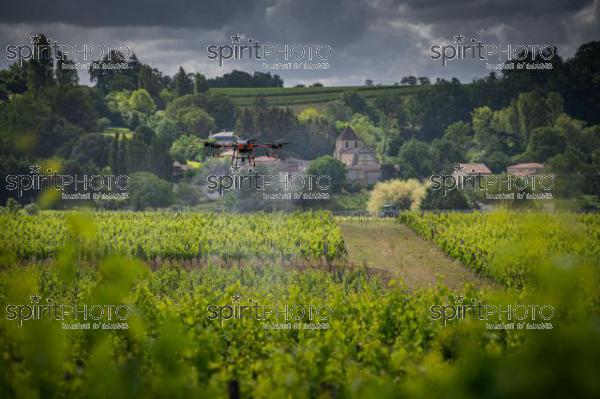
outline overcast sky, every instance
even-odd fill
[[[562,56],[571,56],[579,45],[589,40],[600,40],[600,0],[457,0],[450,2],[442,0],[374,0],[368,1],[312,0],[221,0],[210,2],[188,0],[52,0],[3,0],[0,6],[0,43],[2,50],[0,67],[8,66],[5,49],[8,44],[28,44],[30,33],[45,33],[61,43],[78,44],[128,45],[140,60],[170,75],[181,65],[189,72],[200,72],[211,78],[234,69],[266,71],[259,62],[228,61],[222,67],[208,59],[207,46],[213,44],[231,44],[231,35],[240,34],[246,41],[249,37],[263,44],[326,44],[331,46],[330,70],[321,71],[279,71],[287,86],[318,81],[328,85],[357,85],[370,77],[375,83],[390,84],[407,75],[450,78],[454,76],[465,82],[487,74],[485,64],[480,62],[456,61],[445,67],[429,58],[431,45],[452,44],[454,35],[463,35],[468,39],[475,37],[485,44],[554,44]],[[79,73],[83,83],[87,82],[87,73]]]

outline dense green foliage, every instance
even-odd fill
[[[31,295],[38,295],[43,303],[80,305],[107,304],[128,304],[132,310],[125,329],[63,329],[59,320],[24,320],[21,328],[16,320],[0,319],[0,391],[5,397],[32,398],[227,397],[282,398],[335,397],[428,398],[467,397],[597,397],[600,390],[595,378],[600,355],[598,345],[598,275],[580,267],[550,267],[539,278],[539,291],[480,292],[466,286],[459,294],[440,287],[410,291],[394,279],[386,283],[359,270],[297,270],[265,261],[261,265],[225,268],[208,265],[190,268],[177,261],[166,261],[154,272],[147,265],[131,258],[109,256],[90,263],[78,260],[97,229],[107,228],[102,215],[91,220],[96,226],[73,214],[67,233],[71,238],[55,260],[0,268],[0,307],[31,304]],[[443,323],[431,317],[430,306],[457,303],[456,294],[490,304],[547,303],[558,309],[553,330],[486,330],[484,322],[470,318]],[[242,295],[239,304],[327,306],[332,310],[326,321],[329,328],[265,329],[265,321],[250,317],[242,319],[211,319],[208,306],[236,305],[236,294]],[[49,221],[45,234],[61,236],[67,227]],[[236,218],[229,221],[242,227],[266,221],[258,217],[253,220]],[[3,229],[26,240],[18,222]],[[303,215],[303,229],[311,221],[323,223],[317,215]],[[126,214],[129,224],[138,215],[148,222],[149,214]],[[71,314],[63,323],[82,322]],[[127,227],[122,224],[115,224],[113,234]],[[285,319],[272,319],[268,322],[286,324]],[[535,242],[535,237],[524,237],[525,242]],[[177,241],[169,240],[170,247],[177,248]],[[300,324],[310,322],[306,313]],[[182,223],[184,215],[173,215]],[[130,237],[121,237],[122,242],[129,243]],[[198,222],[196,215],[184,216]],[[3,251],[3,261],[10,252]]]
[[[19,292],[35,292],[58,303],[97,303],[100,291],[118,303],[129,303],[135,308],[135,316],[130,319],[130,329],[122,331],[60,331],[60,323],[40,322],[44,329],[34,328],[37,321],[26,322],[22,328],[4,320],[0,321],[1,370],[0,391],[20,397],[32,397],[37,392],[48,398],[64,395],[71,397],[106,397],[110,394],[119,397],[189,397],[194,394],[209,397],[226,397],[228,384],[239,382],[244,397],[284,397],[290,391],[299,398],[325,393],[346,396],[361,390],[362,384],[406,367],[431,347],[432,334],[439,327],[427,317],[426,304],[437,300],[433,292],[412,296],[398,288],[386,292],[376,280],[369,280],[361,273],[353,273],[337,278],[321,271],[289,271],[275,266],[226,270],[212,267],[189,272],[170,264],[151,274],[136,262],[112,259],[103,263],[98,271],[82,266],[68,283],[55,271],[36,265],[26,268],[28,277],[22,281],[23,270],[10,269],[1,273],[0,297],[3,307],[7,303],[29,303]],[[262,303],[282,306],[286,304],[327,305],[333,310],[329,330],[268,331],[258,320],[227,320],[221,326],[218,320],[207,320],[207,305],[230,305],[235,293]],[[118,271],[121,285],[112,284],[104,277],[113,276]],[[37,364],[35,359],[47,359],[45,364]]]
[[[218,257],[225,261],[247,259],[316,261],[322,259],[331,260],[344,258],[345,249],[341,232],[330,214],[325,212],[284,214],[253,214],[249,215],[141,212],[98,212],[89,215],[89,229],[80,243],[81,257],[98,257],[113,253],[134,255],[147,259],[163,258],[178,259],[203,259],[207,257]],[[53,257],[72,240],[69,230],[72,225],[79,223],[77,218],[67,212],[48,211],[33,215],[16,215],[7,213],[0,215],[3,228],[0,234],[3,249],[24,259]]]
[[[310,164],[307,170],[307,175],[322,176],[327,176],[331,179],[332,191],[339,193],[346,183],[346,172],[345,165],[334,157],[329,155],[325,155],[315,159]]]

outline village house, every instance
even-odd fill
[[[235,132],[229,131],[222,131],[224,132],[219,132],[214,134],[210,134],[208,138],[210,140],[214,140],[215,143],[223,145],[228,144],[239,141],[241,138],[238,136],[233,133]]]
[[[345,165],[347,172],[346,176],[349,183],[357,183],[365,185],[376,183],[380,179],[381,173],[381,168],[374,151],[365,145],[351,127],[346,127],[336,140],[334,157]]]
[[[488,175],[492,173],[490,169],[483,163],[460,163],[455,166],[453,173],[454,178],[457,178],[461,176]]]
[[[255,158],[256,166],[265,165],[277,171],[282,180],[290,176],[304,174],[308,168],[310,161],[291,157],[289,158],[282,159],[270,156],[259,156]]]
[[[544,165],[540,163],[522,163],[513,165],[507,167],[507,173],[512,175],[519,176],[530,176],[542,174],[544,171]]]

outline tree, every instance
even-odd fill
[[[108,156],[111,146],[111,139],[109,136],[99,133],[92,133],[81,136],[73,147],[70,158],[71,160],[82,164],[91,159],[97,167],[103,167],[108,165]]]
[[[210,79],[207,81],[209,87],[283,87],[283,80],[277,75],[272,76],[270,72],[264,73],[256,72],[252,75],[246,72],[237,70],[233,70],[232,72],[224,74],[223,76]]]
[[[414,105],[419,111],[419,128],[418,137],[425,141],[430,141],[441,136],[446,128],[450,125],[455,122],[468,120],[470,112],[472,108],[467,90],[458,80],[454,79],[450,82],[440,79],[435,85],[423,88],[417,92],[413,99]]]
[[[430,81],[428,77],[423,76],[418,78],[420,84],[423,85],[430,85],[431,82]]]
[[[121,138],[120,133],[116,133],[113,137],[113,140],[109,151],[108,158],[108,164],[111,170],[112,174],[117,175],[124,174],[126,171],[126,167],[124,164],[123,147],[121,143]]]
[[[405,111],[403,105],[403,95],[399,93],[385,92],[384,94],[377,96],[373,99],[373,103],[376,109],[382,112],[385,116],[390,117],[396,118],[401,126],[405,123]]]
[[[561,153],[565,150],[566,140],[559,129],[552,127],[542,127],[534,129],[531,133],[527,149],[527,153],[534,161],[543,162],[549,158]]]
[[[125,90],[135,90],[138,86],[138,73],[133,64],[138,61],[135,58],[132,65],[122,53],[116,50],[112,50],[100,60],[91,63],[89,71],[91,82],[96,82],[96,87],[104,94],[114,91]],[[108,65],[124,64],[127,63],[128,68],[107,68]]]
[[[208,82],[207,81],[204,75],[200,73],[196,73],[194,76],[194,79],[195,93],[203,93],[209,90]]]
[[[168,91],[167,87],[170,85],[170,76],[164,76],[160,71],[145,64],[141,64],[139,68],[139,88],[145,88],[154,100],[156,102],[160,105],[166,103],[161,96],[161,91]]]
[[[74,62],[66,58],[61,51],[57,51],[55,71],[55,75],[57,84],[61,87],[68,86],[75,86],[79,83],[79,79],[77,71],[74,67]]]
[[[154,139],[153,130],[145,126],[140,126],[133,135],[132,140],[127,140],[125,145],[127,172],[131,173],[139,171],[148,171],[153,170],[153,167],[156,161],[150,154],[150,146]]]
[[[143,141],[146,145],[147,145],[151,144],[154,139],[155,139],[156,135],[155,131],[153,129],[146,125],[142,125],[135,129],[135,136],[139,136]]]
[[[550,124],[549,117],[547,111],[548,109],[543,97],[538,92],[527,92],[519,95],[517,101],[517,107],[519,115],[520,129],[520,133],[526,140],[531,132],[538,127],[546,126]]]
[[[372,87],[374,84],[373,80],[369,79],[366,79],[364,85],[368,87]]]
[[[148,172],[136,172],[131,175],[130,196],[130,201],[131,207],[135,210],[142,210],[148,207],[156,208],[161,207],[165,207],[171,205],[173,201],[173,197],[170,183],[157,177],[156,175]]]
[[[316,108],[312,107],[308,107],[298,114],[297,119],[302,123],[320,119],[325,117],[324,116],[324,115],[319,112]]]
[[[73,124],[81,127],[90,132],[95,130],[96,126],[96,122],[99,116],[99,109],[102,108],[102,99],[98,92],[92,88],[85,86],[67,86],[59,87],[56,86],[46,89],[45,93],[50,102],[53,113]]]
[[[566,78],[564,83],[560,88],[560,92],[563,93],[566,99],[566,108],[569,114],[573,116],[596,124],[600,123],[600,92],[600,41],[591,41],[580,46],[573,57],[565,63],[565,71]]]
[[[420,205],[420,210],[464,210],[473,209],[466,197],[460,190],[449,190],[443,196],[442,190],[433,190],[430,186],[426,190],[426,194]]]
[[[437,155],[437,163],[442,171],[450,171],[454,165],[464,160],[470,144],[470,129],[468,124],[464,122],[456,122],[448,127],[443,137],[439,139],[435,139],[432,143],[432,148]]]
[[[210,91],[205,93],[188,95],[174,99],[166,108],[165,113],[168,117],[176,117],[178,110],[182,108],[191,107],[203,108],[214,120],[217,129],[231,129],[235,125],[236,117],[236,107],[228,96],[221,93],[217,93]]]
[[[332,187],[332,192],[339,192],[346,185],[346,169],[344,164],[330,155],[325,155],[315,159],[310,163],[306,173],[307,175],[324,176],[330,176]]]
[[[178,71],[174,77],[174,93],[176,97],[180,97],[189,94],[193,93],[193,84],[192,80],[181,66]]]
[[[170,144],[175,140],[181,135],[185,133],[180,125],[176,119],[167,116],[163,118],[158,122],[156,130],[157,132],[157,137],[164,137]]]
[[[379,139],[381,139],[382,133],[382,129],[373,123],[371,119],[367,116],[360,114],[354,114],[350,120],[349,124],[367,146],[374,147]]]
[[[149,149],[149,156],[151,161],[150,168],[151,171],[161,178],[169,180],[172,178],[172,167],[173,161],[169,153],[169,150],[172,143],[172,139],[166,135],[159,134],[152,142]]]
[[[13,63],[8,69],[0,70],[0,98],[4,100],[8,99],[8,94],[21,94],[27,91],[27,82],[28,68],[21,67],[18,63]]]
[[[377,214],[384,205],[392,205],[400,209],[408,209],[415,210],[419,209],[420,204],[425,194],[426,186],[415,179],[403,180],[395,179],[377,183],[374,188],[367,203],[367,210],[372,214]]]
[[[370,111],[369,107],[365,100],[363,96],[356,91],[347,91],[342,94],[342,100],[345,105],[353,112],[351,113],[357,113],[365,115],[369,115]]]
[[[202,141],[197,136],[191,135],[182,135],[176,140],[172,144],[169,152],[172,158],[182,163],[185,163],[189,160],[198,160],[198,158],[202,156],[204,149],[204,145]]]
[[[352,110],[341,100],[336,100],[332,101],[327,104],[326,113],[329,119],[336,121],[344,121],[349,120],[352,116]]]
[[[178,110],[177,112],[176,119],[182,128],[183,132],[195,135],[202,138],[208,137],[209,133],[215,130],[216,125],[214,119],[205,111],[203,109],[189,106]]]
[[[235,131],[242,135],[242,136],[247,135],[254,135],[257,131],[256,127],[256,123],[255,112],[248,108],[244,108],[238,115],[235,127]]]
[[[54,72],[53,67],[54,63],[53,59],[51,43],[42,33],[34,36],[33,44],[35,57],[29,60],[27,64],[28,71],[27,76],[28,89],[34,91],[39,91],[54,84]]]
[[[431,148],[425,143],[415,139],[411,139],[402,146],[399,151],[398,156],[400,159],[400,174],[406,178],[419,178],[423,179],[431,175],[434,170],[434,161],[435,157],[432,156]]]
[[[148,115],[152,114],[156,110],[156,106],[152,98],[149,93],[146,89],[141,88],[132,92],[129,101],[131,109],[142,113],[143,114]]]

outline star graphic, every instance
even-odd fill
[[[41,39],[41,35],[37,34],[32,34],[34,35],[30,35],[30,40],[32,44],[38,44]]]
[[[471,40],[472,43],[474,43],[478,40],[477,39],[476,37],[472,37]]]
[[[454,166],[455,173],[456,172],[462,173],[464,171],[464,167],[460,164],[458,164]]]
[[[236,166],[238,165],[234,166],[231,166],[231,172],[234,173],[239,173],[240,170],[240,166]]]
[[[35,165],[30,165],[30,174],[39,174],[41,167],[37,164],[33,164]]]
[[[461,295],[459,294],[458,296],[454,296],[454,301],[458,303],[462,303],[465,298]]]
[[[39,304],[41,297],[36,294],[31,296],[30,297],[30,301],[34,304]]]
[[[240,43],[240,39],[241,37],[240,35],[236,33],[236,34],[231,36],[232,42],[233,43]]]
[[[454,35],[454,39],[455,43],[463,43],[463,42],[465,38],[466,37],[461,34],[457,35]]]
[[[233,294],[231,298],[232,298],[233,302],[240,302],[241,297],[243,297],[238,293],[234,293],[236,294]]]

